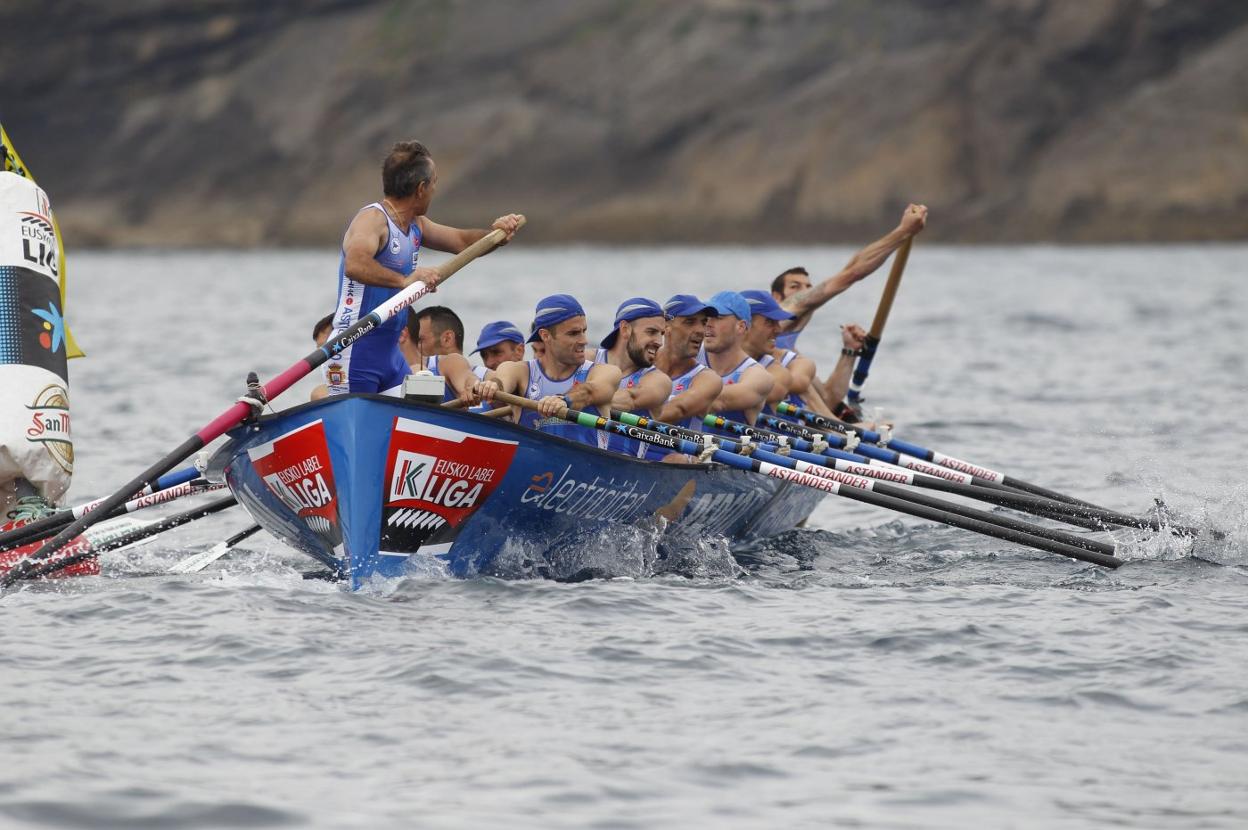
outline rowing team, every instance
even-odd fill
[[[813,287],[805,269],[789,269],[774,280],[770,290],[722,291],[704,301],[690,294],[677,294],[661,304],[643,296],[628,299],[618,307],[612,328],[593,354],[588,351],[588,320],[582,305],[569,294],[554,294],[538,301],[528,337],[507,320],[485,325],[475,347],[485,365],[473,367],[463,355],[464,329],[459,316],[442,305],[409,310],[406,324],[398,337],[398,348],[405,366],[443,376],[447,384],[446,399],[486,408],[499,390],[538,401],[538,408],[511,414],[522,425],[613,451],[660,461],[668,452],[619,435],[603,433],[562,419],[568,408],[608,417],[611,411],[622,411],[699,430],[707,413],[752,426],[760,413],[784,401],[833,419],[848,389],[854,359],[867,333],[854,324],[843,327],[841,357],[825,381],[818,381],[815,361],[794,351],[795,342],[815,309],[876,269],[899,244],[923,228],[926,209],[911,205],[895,232],[859,253],[841,273]],[[330,371],[327,385],[313,394],[318,397],[344,385]],[[328,335],[333,314],[313,332],[320,345]],[[525,344],[531,344],[534,356],[525,361]]]

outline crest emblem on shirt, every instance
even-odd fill
[[[391,238],[390,249],[391,254],[396,255],[400,252],[400,248],[401,246],[400,241],[396,238]]]

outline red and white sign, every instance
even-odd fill
[[[331,550],[336,549],[342,541],[338,504],[331,461],[322,421],[318,419],[263,445],[247,450],[253,467],[268,489],[303,520],[306,525],[325,540]]]
[[[391,435],[386,466],[381,545],[382,552],[403,554],[432,546],[447,550],[463,522],[488,498],[505,477],[517,449],[517,442],[486,437],[396,416]]]

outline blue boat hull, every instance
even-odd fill
[[[210,473],[222,476],[240,502],[266,530],[358,584],[371,578],[400,576],[414,567],[413,560],[435,558],[457,576],[550,574],[545,567],[562,552],[596,545],[607,551],[620,531],[650,533],[672,544],[722,537],[735,546],[790,530],[807,518],[824,493],[719,465],[660,464],[617,455],[492,418],[380,396],[362,395],[330,398],[272,415],[235,430],[210,463]]]

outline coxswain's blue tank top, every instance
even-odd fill
[[[326,365],[325,375],[331,393],[360,392],[381,392],[402,382],[406,365],[398,354],[398,339],[405,322],[405,315],[399,313],[354,343],[346,352],[330,360]],[[345,276],[345,249],[341,253],[338,274],[338,296],[333,321],[335,336],[353,325],[378,306],[398,293],[402,289],[368,285]],[[417,264],[422,237],[419,223],[413,222],[406,233],[399,229],[379,203],[371,203],[360,210],[377,209],[387,221],[388,239],[373,258],[381,265],[405,276],[411,274]]]
[[[561,380],[554,380],[545,375],[538,359],[529,359],[528,363],[528,383],[524,396],[534,401],[550,395],[564,395],[574,387],[585,382],[595,362],[587,360],[568,378]],[[581,426],[556,417],[542,418],[535,410],[523,409],[518,423],[547,433],[600,448],[606,442],[599,438],[605,435],[594,428]],[[600,414],[595,406],[588,406],[580,411],[595,415]]]

